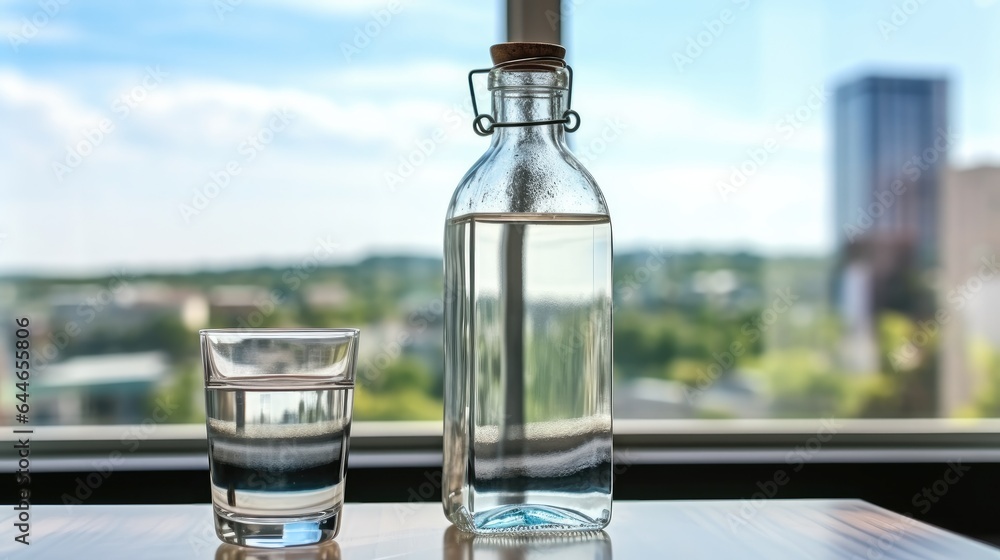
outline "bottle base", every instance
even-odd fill
[[[607,526],[610,520],[610,511],[604,509],[599,519],[593,519],[578,512],[563,508],[543,505],[521,504],[502,506],[471,516],[463,507],[455,521],[456,526],[463,531],[482,535],[555,533],[599,531]]]
[[[341,520],[341,511],[339,507],[336,511],[313,517],[285,519],[277,518],[255,518],[241,517],[215,512],[215,526],[218,537],[226,543],[252,547],[278,548],[316,544],[332,540],[339,532]]]

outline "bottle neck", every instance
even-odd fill
[[[502,87],[492,91],[493,115],[498,123],[551,121],[562,119],[565,111],[567,89],[536,87]],[[565,129],[562,123],[554,124],[535,124],[523,126],[496,127],[494,134],[494,143],[512,141],[518,142],[527,141],[550,143],[554,145],[563,145],[565,141]]]

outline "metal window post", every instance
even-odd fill
[[[506,0],[506,7],[507,41],[522,41],[543,42],[561,44],[562,34],[562,17],[560,0]]]

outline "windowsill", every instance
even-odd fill
[[[813,463],[915,463],[960,460],[971,463],[1000,462],[1000,420],[907,419],[903,420],[616,420],[615,425],[616,461],[622,464],[749,464],[784,463],[804,458]],[[193,425],[35,427],[31,436],[32,470],[55,472],[80,469],[91,470],[95,462],[108,459],[112,452],[120,470],[207,470],[205,426]],[[397,467],[433,467],[441,465],[442,426],[440,422],[355,422],[351,432],[351,466],[364,468]],[[6,459],[0,468],[16,470],[15,462]]]

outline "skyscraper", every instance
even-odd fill
[[[837,89],[835,103],[835,231],[837,261],[833,291],[846,331],[846,358],[853,369],[873,371],[878,363],[873,337],[875,316],[881,311],[893,310],[915,318],[934,312],[929,283],[938,259],[939,199],[943,172],[953,140],[947,122],[947,80],[870,76],[845,83]]]

